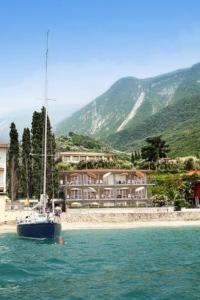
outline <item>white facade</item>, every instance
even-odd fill
[[[134,169],[130,170],[122,169],[86,169],[82,170],[70,170],[61,172],[60,176],[61,182],[62,187],[65,194],[66,202],[69,205],[74,202],[78,202],[82,205],[92,204],[98,202],[98,204],[103,206],[107,203],[115,205],[126,206],[135,206],[141,205],[147,202],[148,198],[147,190],[148,186],[153,185],[147,179],[146,171],[141,171]]]
[[[109,153],[105,153],[89,152],[62,152],[59,154],[63,163],[78,163],[81,161],[90,161],[107,160],[113,160],[113,154]]]
[[[6,162],[6,158],[7,150],[8,146],[4,144],[0,144],[0,193],[5,192],[6,192],[6,167],[7,163]]]

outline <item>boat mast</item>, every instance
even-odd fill
[[[45,72],[45,78],[44,97],[44,101],[45,119],[44,138],[44,165],[43,184],[43,213],[45,213],[47,197],[46,191],[47,173],[47,135],[48,117],[48,47],[49,35],[49,31],[47,31],[46,46]]]

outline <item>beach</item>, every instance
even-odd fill
[[[94,229],[130,229],[154,227],[173,227],[194,226],[200,226],[200,220],[198,221],[151,221],[133,222],[121,223],[86,223],[88,222],[80,223],[68,223],[66,222],[62,223],[62,230],[73,230]]]
[[[63,231],[72,230],[86,230],[99,229],[103,230],[110,229],[135,229],[139,228],[158,227],[173,227],[194,226],[200,226],[200,220],[193,221],[189,220],[191,221],[147,221],[125,222],[122,223],[118,222],[112,223],[104,222],[100,223],[100,222],[96,223],[92,222],[69,222],[71,223],[66,222],[62,222],[62,229]],[[16,225],[14,224],[4,224],[0,225],[0,234],[11,233],[12,233],[16,232]]]

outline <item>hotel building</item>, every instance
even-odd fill
[[[122,169],[86,169],[82,170],[73,170],[63,171],[60,173],[61,185],[65,194],[66,204],[71,207],[75,203],[79,203],[79,206],[89,205],[114,206],[114,205],[121,206],[137,206],[146,204],[148,197],[148,186],[153,185],[147,181],[147,171],[141,171],[134,169],[130,170]]]

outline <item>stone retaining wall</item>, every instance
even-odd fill
[[[125,213],[119,212],[110,212],[92,213],[91,211],[87,213],[86,212],[82,213],[78,212],[69,213],[62,213],[61,218],[62,222],[77,223],[83,222],[94,223],[122,223],[142,221],[142,222],[149,221],[200,221],[200,210],[196,210],[192,211],[186,210],[188,211],[183,211],[177,212],[173,211],[165,212],[153,212],[155,213],[149,212],[143,213],[123,212]],[[0,221],[0,223],[14,224],[16,222],[16,218],[24,217],[31,213],[26,211],[5,211]]]
[[[71,223],[79,222],[106,223],[116,223],[144,221],[195,221],[200,220],[200,211],[187,212],[185,211],[181,211],[179,212],[146,213],[109,213],[79,214],[62,214],[62,221],[65,221]]]
[[[15,224],[16,223],[16,219],[21,218],[23,219],[24,218],[31,213],[26,211],[22,211],[8,210],[10,211],[5,211],[4,216],[4,221],[3,223],[11,224]]]

